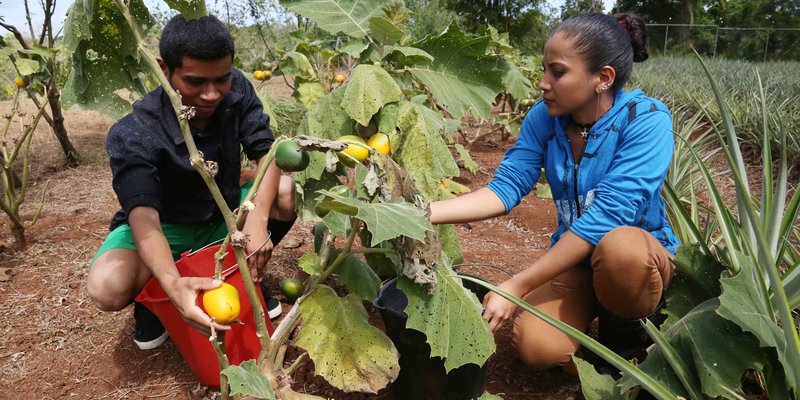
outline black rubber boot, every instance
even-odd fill
[[[646,317],[634,320],[624,319],[612,314],[601,307],[599,314],[599,342],[622,357],[629,361],[635,359],[638,363],[643,362],[647,354],[646,348],[653,343],[640,322],[648,319],[658,328],[668,317],[660,312],[665,304],[663,296],[655,311]],[[602,374],[609,375],[616,379],[620,378],[620,371],[598,356],[594,366]]]

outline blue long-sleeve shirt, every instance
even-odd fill
[[[553,117],[548,115],[546,105],[542,102],[536,103],[523,122],[516,145],[507,152],[488,187],[501,199],[507,212],[520,203],[521,199],[531,191],[544,168],[558,214],[558,225],[551,238],[551,246],[568,230],[596,245],[605,234],[620,226],[636,226],[648,231],[673,254],[679,243],[666,218],[666,206],[660,192],[674,151],[671,117],[668,108],[658,100],[646,96],[639,90],[626,93],[620,90],[615,95],[614,106],[593,125],[580,164],[576,166],[564,128],[569,120],[567,116]]]

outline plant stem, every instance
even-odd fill
[[[216,354],[220,370],[221,371],[230,366],[225,350],[225,331],[215,331],[212,325],[212,335],[209,339]],[[220,390],[222,399],[224,400],[228,399],[229,393],[228,380],[226,375],[220,373]]]
[[[178,120],[189,154],[189,160],[191,164],[198,172],[208,187],[222,215],[229,233],[228,238],[232,232],[237,232],[237,219],[228,206],[217,185],[210,171],[206,168],[205,163],[198,151],[192,136],[188,119],[184,117],[180,95],[174,91],[168,79],[163,73],[157,61],[148,50],[140,32],[137,24],[127,5],[121,0],[113,0],[122,13],[130,28],[137,44],[137,52],[146,62],[168,96]],[[257,333],[262,349],[262,354],[268,351],[271,345],[266,326],[265,314],[259,299],[247,266],[243,248],[239,246],[234,246],[234,250],[247,294],[252,304]]]
[[[334,272],[339,265],[343,263],[346,258],[352,254],[351,250],[353,242],[359,230],[360,224],[360,220],[353,217],[350,218],[351,227],[351,231],[346,240],[343,251],[323,273],[316,279],[315,284],[325,282],[330,275]]]

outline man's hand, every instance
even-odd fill
[[[179,277],[166,284],[164,287],[165,291],[173,304],[181,314],[183,318],[186,322],[205,336],[211,336],[210,326],[213,325],[216,330],[231,330],[230,326],[212,322],[211,318],[197,305],[197,297],[199,292],[203,290],[210,290],[221,286],[222,281],[210,278],[190,277]]]
[[[483,318],[488,320],[489,326],[494,333],[505,321],[513,316],[518,306],[493,292],[489,292],[485,297],[483,303],[484,310],[483,314]],[[521,298],[526,294],[526,290],[518,285],[513,277],[500,284],[498,288],[517,297]]]

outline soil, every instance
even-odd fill
[[[0,398],[75,399],[208,399],[218,397],[218,393],[198,382],[172,342],[151,351],[140,351],[132,342],[133,324],[131,307],[116,313],[101,312],[91,303],[86,290],[87,264],[107,233],[110,218],[118,207],[104,150],[105,135],[113,120],[95,112],[71,110],[65,114],[70,137],[84,157],[83,166],[65,170],[59,148],[46,124],[39,127],[33,142],[31,184],[22,212],[28,222],[32,218],[44,186],[49,180],[49,189],[44,196],[44,207],[38,222],[26,231],[28,246],[22,250],[15,249],[8,219],[0,216]],[[556,218],[551,202],[531,194],[507,216],[483,222],[459,225],[458,230],[466,262],[485,264],[489,267],[461,269],[496,284],[530,265],[549,246],[549,234],[555,226]],[[517,358],[510,342],[510,327],[508,323],[496,333],[497,353],[490,358],[486,367],[486,390],[507,399],[573,399],[578,396],[579,381],[559,370],[537,371],[529,369]],[[277,295],[277,282],[284,278],[303,276],[295,260],[312,249],[309,227],[297,223],[273,254],[266,279]],[[475,190],[485,185],[512,141],[504,141],[496,134],[477,141],[470,152],[482,169],[477,175],[464,171],[458,181]],[[293,374],[296,390],[336,399],[392,399],[391,386],[375,395],[342,393],[314,375],[310,360]],[[374,308],[365,303],[375,324],[382,324]],[[0,102],[0,111],[7,114],[10,104]],[[465,134],[474,136],[476,128],[470,127]],[[10,279],[3,279],[6,269],[11,275]],[[288,360],[298,353],[290,350]],[[291,305],[284,304],[284,316]]]

